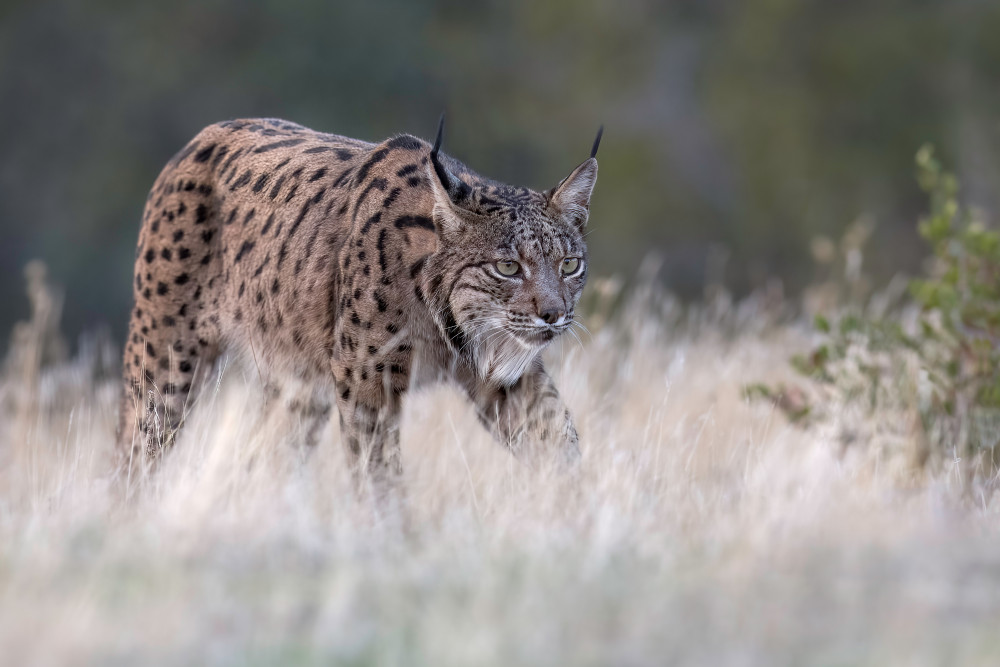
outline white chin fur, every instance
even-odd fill
[[[474,355],[477,371],[481,378],[491,383],[506,386],[513,385],[524,373],[540,352],[541,347],[527,343],[510,334],[505,334],[498,337],[498,341],[487,346],[475,346]]]

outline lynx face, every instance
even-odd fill
[[[545,193],[491,183],[469,184],[451,172],[440,160],[433,160],[436,203],[433,216],[445,254],[465,257],[447,297],[444,326],[450,335],[461,339],[462,352],[470,355],[481,378],[501,386],[514,385],[549,342],[572,326],[575,308],[586,282],[588,255],[583,233],[588,217],[590,196],[597,177],[597,161],[591,157],[555,188]]]

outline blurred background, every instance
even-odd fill
[[[631,274],[638,260],[652,250],[666,258],[661,279],[672,290],[693,299],[711,279],[740,295],[777,278],[792,295],[812,280],[817,269],[809,248],[816,237],[836,238],[859,217],[876,224],[865,262],[877,280],[916,268],[925,251],[914,225],[926,205],[913,177],[913,155],[928,141],[962,180],[964,198],[989,211],[1000,210],[1000,7],[996,0],[708,0],[396,1],[369,2],[204,0],[148,3],[66,0],[0,1],[0,305],[0,344],[14,321],[27,315],[22,267],[32,258],[42,258],[66,291],[65,330],[72,334],[107,323],[120,341],[131,299],[131,268],[145,194],[165,161],[204,125],[228,118],[276,115],[322,130],[375,141],[400,131],[430,137],[441,109],[450,113],[446,150],[492,178],[542,189],[553,185],[586,156],[598,124],[606,124],[589,238],[595,272]]]

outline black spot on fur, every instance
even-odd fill
[[[287,240],[282,243],[281,249],[280,247],[277,263],[277,267],[280,269],[287,255],[288,245]]]
[[[193,160],[198,163],[202,163],[207,162],[210,158],[217,145],[213,143],[209,145],[197,152]]]
[[[274,221],[275,215],[273,211],[268,217],[264,225],[261,230],[260,234],[263,236],[269,231]]]
[[[283,184],[286,179],[286,175],[281,175],[278,179],[268,195],[269,199],[274,200],[277,196]]]
[[[397,219],[394,224],[396,228],[400,229],[411,228],[424,228],[434,232],[435,228],[433,221],[430,218],[423,216],[404,215]]]
[[[252,251],[255,246],[255,243],[250,241],[244,241],[234,259],[234,263],[239,263],[245,255]]]
[[[357,176],[357,182],[360,184],[366,179],[371,167],[385,159],[389,152],[389,149],[384,148],[375,151],[367,161],[359,168]]]
[[[228,146],[223,145],[219,149],[216,154],[214,159],[212,161],[212,168],[214,169],[221,161],[225,157],[229,150]]]
[[[264,173],[259,176],[257,180],[252,187],[252,191],[255,193],[258,193],[264,188],[270,177],[270,174]]]
[[[391,190],[389,194],[385,199],[382,204],[383,208],[389,208],[395,202],[398,197],[398,195],[402,192],[401,188],[397,187]]]
[[[377,242],[377,247],[379,258],[379,264],[382,271],[385,272],[387,268],[387,262],[385,254],[385,245],[388,231],[384,228],[380,230]]]
[[[297,138],[295,139],[288,139],[257,147],[253,152],[257,154],[268,152],[275,149],[295,146],[307,141],[301,138]]]
[[[248,169],[229,187],[231,192],[236,190],[244,186],[249,183],[252,177],[252,171]]]
[[[402,135],[392,139],[386,144],[389,149],[420,150],[423,148],[422,142],[414,137],[407,135]]]
[[[331,185],[332,188],[336,188],[345,183],[353,169],[349,168],[344,170]]]

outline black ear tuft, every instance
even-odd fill
[[[452,175],[449,171],[441,162],[439,156],[439,151],[443,140],[444,114],[442,113],[439,123],[437,137],[430,153],[431,162],[438,180],[447,193],[450,200],[455,204],[459,204],[468,198],[471,193],[471,188],[462,179]]]
[[[436,138],[431,152],[431,156],[436,159],[438,153],[442,143],[443,137],[443,131],[445,119],[445,114],[443,111],[439,119],[439,123]]]
[[[430,157],[435,171],[440,181],[445,188],[449,190],[450,184],[450,179],[447,171],[440,162],[438,158],[438,154],[443,140],[443,132],[445,120],[445,115],[443,111],[439,120],[439,124],[436,138],[430,153]]]
[[[601,125],[598,131],[591,151],[590,158],[595,158],[602,138],[603,132],[603,125]],[[440,138],[440,129],[439,131],[439,140]],[[443,114],[442,116],[442,124],[443,122]]]

